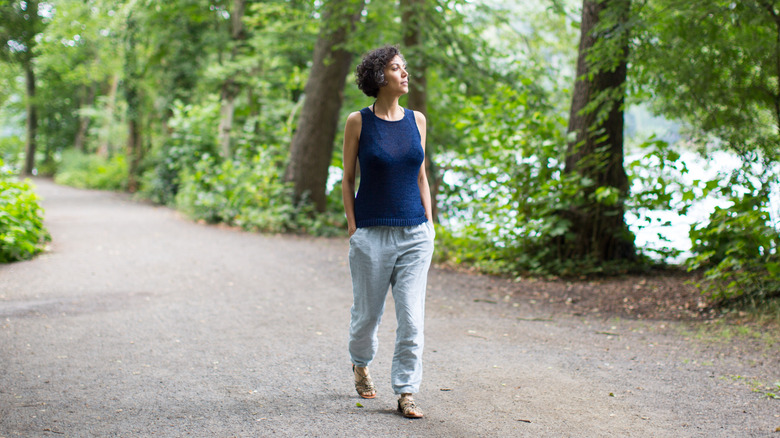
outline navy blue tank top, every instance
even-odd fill
[[[358,158],[360,166],[360,183],[355,202],[355,214],[357,228],[376,226],[409,226],[418,225],[427,221],[421,199],[418,183],[418,176],[424,157],[420,134],[412,110],[404,109],[404,117],[397,121],[386,121],[376,116],[370,108],[360,110],[362,118],[362,127],[359,141]]]

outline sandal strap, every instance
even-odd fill
[[[356,372],[356,368],[353,364],[353,373],[357,378],[355,381],[355,388],[359,395],[363,396],[368,393],[375,392],[375,387],[371,376],[367,373],[363,376]]]
[[[419,410],[413,398],[411,397],[402,397],[398,399],[398,410],[403,413],[404,416],[417,418],[422,416],[422,414]]]
[[[375,390],[375,387],[373,382],[369,376],[367,376],[355,381],[355,385],[359,393],[360,392],[369,392]]]
[[[404,411],[416,409],[416,404],[414,400],[412,399],[407,398],[399,399],[399,403],[401,407]]]

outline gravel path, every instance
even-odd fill
[[[769,384],[780,379],[776,353],[760,347],[735,353],[730,344],[714,345],[687,335],[680,324],[551,314],[542,304],[501,294],[502,280],[435,269],[430,272],[426,322],[425,379],[417,400],[427,414],[423,420],[408,420],[397,415],[388,376],[395,325],[391,299],[380,332],[380,354],[371,368],[380,393],[375,400],[359,400],[352,386],[345,339],[351,295],[346,240],[261,235],[192,223],[170,209],[131,201],[126,195],[71,189],[36,179],[53,239],[50,251],[32,261],[0,266],[0,437],[277,436],[583,437],[780,436],[780,402],[750,390],[756,383]]]

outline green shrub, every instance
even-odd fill
[[[24,141],[19,135],[13,135],[15,136],[0,137],[0,160],[3,160],[6,166],[13,168],[20,168],[23,160],[24,145]]]
[[[212,223],[223,223],[254,231],[271,232],[297,232],[321,235],[333,235],[345,229],[345,221],[336,214],[315,215],[309,203],[305,202],[294,204],[290,185],[282,182],[281,175],[283,164],[280,156],[266,150],[250,158],[224,161],[205,154],[192,170],[183,170],[175,205],[191,218]]]
[[[733,205],[729,208],[716,208],[706,225],[692,228],[690,234],[694,256],[688,262],[690,269],[704,269],[704,277],[699,286],[712,300],[722,303],[737,301],[761,301],[780,296],[780,256],[777,251],[780,244],[780,234],[776,227],[772,225],[768,211],[770,206],[769,191],[765,188],[746,194],[734,194],[731,198]]]
[[[193,104],[186,105],[178,101],[172,107],[173,114],[167,125],[172,132],[165,138],[165,142],[150,154],[143,166],[149,169],[142,175],[140,192],[141,196],[159,204],[174,204],[184,170],[193,171],[195,165],[204,155],[212,156],[218,154],[218,133],[220,104],[216,96],[199,105]]]
[[[88,155],[75,151],[68,151],[62,154],[62,160],[58,167],[58,171],[55,177],[55,183],[81,188],[108,190],[125,190],[127,186],[128,167],[124,155],[115,155],[109,160],[96,155]]]
[[[29,259],[43,250],[50,237],[43,224],[43,211],[38,202],[38,198],[28,180],[16,181],[7,173],[3,173],[0,177],[0,263],[5,263]],[[3,162],[0,158],[0,168],[4,167]]]

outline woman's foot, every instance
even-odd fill
[[[411,393],[403,393],[398,400],[398,409],[405,417],[410,418],[422,418],[423,414],[421,410],[416,405]]]
[[[353,371],[356,390],[360,397],[367,399],[372,399],[376,397],[376,392],[375,387],[371,378],[367,367],[357,367],[353,364]]]

